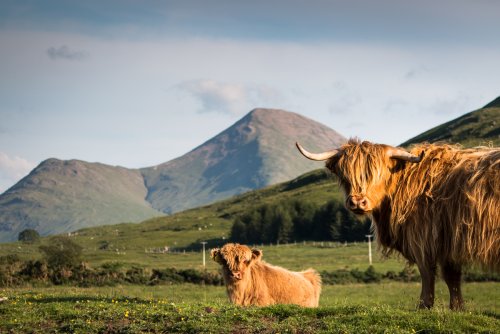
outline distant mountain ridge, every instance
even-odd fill
[[[27,228],[32,228],[44,235],[68,232],[87,227],[139,221],[166,213],[171,213],[210,203],[248,191],[291,179],[311,170],[311,164],[295,154],[294,142],[298,138],[312,149],[322,149],[331,145],[339,145],[345,141],[344,137],[326,126],[295,113],[273,109],[254,109],[235,124],[185,155],[157,166],[139,169],[131,169],[75,160],[63,161],[55,159],[49,159],[43,162],[28,175],[0,196],[0,242],[16,240],[19,232]]]
[[[82,227],[103,225],[125,221],[138,221],[152,217],[161,215],[161,213],[151,208],[144,198],[148,192],[139,171],[96,163],[92,163],[76,160],[63,161],[52,158],[44,161],[29,174],[6,192],[0,196],[0,241],[17,239],[17,234],[24,229],[31,228],[36,230],[43,235],[74,231]]]

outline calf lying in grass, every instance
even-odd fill
[[[263,306],[275,304],[294,304],[307,307],[317,307],[321,290],[321,278],[315,270],[311,269],[301,272],[292,272],[280,267],[271,265],[262,260],[262,250],[252,249],[244,245],[228,243],[221,248],[211,249],[211,258],[222,266],[222,274],[230,301],[235,304],[245,306],[252,305]]]

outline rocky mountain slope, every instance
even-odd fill
[[[151,168],[141,169],[146,185],[149,191],[147,199],[155,209],[170,213],[206,204],[254,189],[289,180],[311,170],[311,164],[296,154],[295,141],[300,138],[303,143],[312,149],[322,149],[343,143],[345,138],[330,128],[297,114],[281,110],[267,109],[255,109],[231,127],[180,158]]]

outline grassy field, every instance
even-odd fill
[[[319,309],[308,309],[292,306],[277,306],[262,308],[241,308],[229,304],[223,287],[191,285],[135,286],[125,286],[93,288],[58,287],[7,289],[1,291],[1,295],[10,298],[0,304],[0,332],[5,333],[186,333],[422,333],[497,333],[500,327],[500,283],[465,283],[464,290],[467,301],[467,310],[462,312],[452,312],[447,309],[447,290],[443,283],[438,284],[436,292],[436,306],[433,310],[416,311],[415,306],[420,286],[416,283],[380,283],[382,284],[329,286],[324,286]]]
[[[264,251],[264,260],[294,270],[299,270],[311,267],[321,271],[325,270],[350,269],[358,268],[364,270],[368,267],[368,243],[364,242],[344,244],[332,242],[316,242],[308,241],[295,243],[276,245],[253,245]],[[124,267],[139,266],[147,269],[176,267],[181,268],[204,269],[202,260],[203,258],[201,250],[193,251],[183,251],[163,253],[145,253],[149,248],[145,245],[139,247],[123,240],[123,247],[117,251],[86,247],[83,252],[83,260],[94,268],[105,263],[120,262]],[[43,255],[38,249],[38,244],[33,245],[20,243],[0,244],[0,254],[15,254],[24,259],[38,259]],[[373,265],[378,272],[385,272],[389,270],[398,271],[404,269],[405,261],[397,257],[385,258],[376,251],[376,245],[372,244],[373,256]],[[215,247],[209,242],[206,246],[206,269],[213,272],[218,270],[217,266],[209,257],[209,249]],[[78,242],[83,245],[87,245],[87,243]]]
[[[224,287],[186,284],[149,286],[145,285],[123,285],[87,288],[64,286],[6,288],[0,291],[0,297],[8,297],[6,301],[0,303],[0,333],[364,333],[498,333],[500,326],[500,283],[465,283],[466,312],[452,312],[447,309],[448,291],[443,282],[439,281],[436,288],[436,307],[429,311],[415,311],[421,283],[384,282],[375,284],[324,285],[318,309],[307,309],[291,306],[277,306],[262,308],[242,308],[231,305],[228,301]],[[264,250],[264,260],[295,270],[313,267],[319,270],[354,269],[364,270],[368,266],[367,243],[350,244],[346,245],[324,242],[256,246]],[[202,252],[187,252],[174,254],[146,254],[150,258],[144,265],[149,268],[202,268]],[[385,259],[374,250],[373,265],[378,272],[399,271],[406,265],[403,260],[396,258]],[[219,269],[206,253],[207,270],[214,271]],[[120,261],[123,255],[115,254],[114,261]]]
[[[420,290],[420,283],[409,283],[383,281],[372,284],[324,285],[318,309],[307,309],[291,306],[277,306],[262,308],[242,308],[231,305],[228,301],[224,287],[183,284],[149,286],[145,285],[125,285],[85,288],[70,286],[50,286],[7,288],[0,290],[0,297],[8,297],[6,301],[0,303],[0,333],[500,333],[500,282],[464,283],[464,296],[466,300],[466,310],[462,312],[452,312],[448,310],[448,291],[444,283],[439,281],[436,288],[436,307],[428,312],[415,310]],[[340,269],[354,269],[365,270],[368,266],[368,246],[367,242],[347,244],[323,242],[308,242],[282,245],[255,245],[264,251],[264,260],[294,270],[299,270],[312,267],[320,271],[332,271]],[[151,254],[138,250],[134,253],[128,250],[124,253],[106,252],[106,257],[90,256],[90,265],[96,266],[106,262],[119,262],[129,266],[135,264],[147,269],[172,267],[202,269],[203,254],[199,251],[161,254]],[[405,267],[405,261],[397,257],[385,258],[373,248],[373,266],[378,273],[390,271],[399,272]],[[218,266],[210,259],[208,249],[205,255],[207,271],[218,271]]]

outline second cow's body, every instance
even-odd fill
[[[247,306],[251,305],[262,306],[277,304],[294,304],[307,307],[317,307],[321,290],[321,279],[317,272],[311,269],[301,272],[292,272],[280,267],[271,265],[261,260],[262,252],[256,249],[251,249],[247,246],[236,244],[228,244],[220,249],[212,250],[211,255],[214,260],[222,265],[223,277],[226,285],[228,296],[231,302],[238,305]]]

